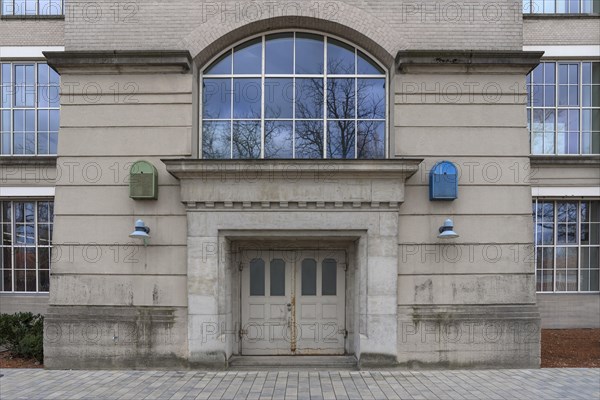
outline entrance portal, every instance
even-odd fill
[[[243,355],[340,355],[345,353],[345,340],[347,336],[345,321],[346,252],[342,250],[315,250],[289,251],[273,250],[257,251],[243,251],[241,265],[241,350]]]

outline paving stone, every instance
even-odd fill
[[[166,371],[61,371],[2,369],[4,377],[0,378],[0,396],[2,400],[41,399],[82,400],[94,399],[109,400],[144,399],[148,400],[249,399],[331,400],[336,399],[399,399],[450,400],[483,399],[487,400],[540,399],[587,399],[600,398],[600,369],[487,370],[483,371],[364,371],[357,372],[341,371],[276,371],[189,372]]]

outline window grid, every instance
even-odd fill
[[[591,292],[598,292],[600,288],[600,263],[599,259],[600,247],[600,201],[559,201],[543,199],[535,199],[533,203],[534,237],[535,248],[534,257],[536,276],[536,292],[558,292],[562,293]],[[559,221],[559,212],[561,208],[567,209],[565,221]],[[564,251],[565,265],[559,264],[558,256],[560,251]],[[559,232],[562,224],[564,228],[565,240],[559,242]],[[574,225],[574,240],[569,240],[569,225]],[[575,256],[576,267],[569,264],[569,253]],[[569,207],[575,208],[575,213],[568,214]],[[569,282],[569,275],[576,277],[574,282]],[[551,230],[551,237],[547,238],[544,233]],[[575,214],[574,221],[569,220]],[[546,281],[551,278],[550,284]]]
[[[523,0],[523,13],[526,14],[596,14],[600,13],[600,0]]]
[[[531,140],[531,154],[552,154],[556,155],[577,154],[600,154],[600,88],[600,62],[589,62],[565,61],[563,62],[542,62],[528,75],[526,80],[528,96],[527,112],[528,124]],[[566,80],[562,80],[561,73],[566,72]],[[576,81],[572,80],[573,71],[576,71]],[[561,94],[566,94],[566,98],[561,100]],[[561,125],[561,121],[566,121],[565,126]],[[577,142],[574,146],[573,140]]]
[[[230,109],[231,113],[230,118],[205,118],[203,114],[203,94],[201,94],[200,110],[202,125],[207,122],[230,122],[230,134],[233,138],[234,127],[235,121],[258,121],[259,118],[242,118],[234,116],[235,89],[234,84],[236,79],[252,78],[261,80],[261,114],[260,119],[261,131],[261,143],[260,158],[265,158],[265,122],[292,122],[292,157],[297,159],[296,150],[296,130],[297,122],[323,122],[323,151],[322,158],[328,158],[328,121],[353,121],[355,129],[354,138],[354,159],[358,158],[358,122],[378,122],[383,124],[384,147],[383,152],[385,158],[388,153],[389,139],[387,123],[388,117],[389,80],[386,74],[358,74],[358,62],[359,52],[370,60],[374,60],[368,54],[355,46],[336,38],[308,31],[286,32],[271,32],[267,35],[260,36],[262,57],[260,74],[242,74],[234,72],[235,64],[234,54],[237,47],[256,39],[247,39],[243,42],[235,45],[208,63],[206,69],[210,68],[218,60],[228,55],[232,58],[230,74],[203,74],[201,79],[230,79],[231,89]],[[324,56],[323,74],[299,74],[296,70],[296,46],[298,33],[305,33],[317,35],[323,38]],[[269,78],[292,79],[292,119],[282,118],[267,118],[265,106],[265,81]],[[275,35],[279,33],[288,33],[292,35],[293,41],[293,69],[291,74],[266,73],[266,36]],[[329,117],[327,108],[328,90],[328,77],[335,79],[354,79],[355,90],[354,115],[353,119]],[[358,99],[357,88],[359,79],[385,79],[384,103],[384,118],[358,119]],[[298,118],[296,114],[297,84],[297,79],[323,79],[323,118]],[[354,74],[330,74],[328,70],[328,42],[331,38],[354,48]],[[233,152],[233,140],[230,140],[230,158],[236,159]],[[203,132],[202,126],[199,132]],[[202,147],[202,139],[199,144]]]
[[[63,0],[1,0],[0,15],[5,15],[26,16],[30,15],[45,16],[64,16],[64,4]]]
[[[53,209],[53,200],[34,200],[20,201],[0,201],[0,292],[21,293],[49,292],[49,281],[50,267],[52,255]],[[22,209],[22,214],[17,212],[17,209]]]
[[[45,62],[6,62],[0,64],[0,155],[10,155],[14,156],[29,155],[56,155],[59,125],[60,99],[59,89],[60,78]],[[25,82],[18,82],[20,74]],[[29,81],[28,74],[33,80]]]

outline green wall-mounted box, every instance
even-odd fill
[[[129,197],[135,200],[156,200],[158,197],[158,173],[156,168],[150,163],[146,161],[137,161],[130,167],[130,180],[129,185],[130,193]]]

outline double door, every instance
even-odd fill
[[[286,251],[272,250],[258,251],[254,250],[242,253],[241,269],[241,349],[243,355],[337,355],[344,354],[346,336],[345,317],[345,285],[346,255],[344,250],[316,250]]]

